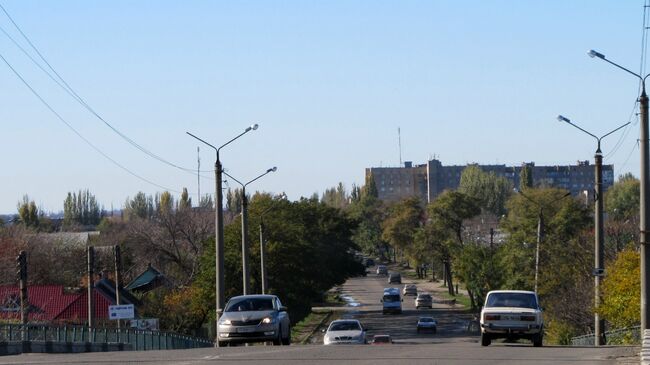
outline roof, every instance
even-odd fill
[[[63,285],[36,285],[28,287],[28,300],[29,304],[28,321],[49,321],[72,320],[83,320],[87,319],[88,308],[87,299],[87,290],[83,290],[75,292],[65,292]],[[20,313],[19,286],[0,286],[0,318],[5,319],[20,319]],[[93,289],[93,296],[95,304],[94,309],[94,317],[98,319],[104,319],[108,318],[108,306],[112,304],[111,300],[104,295],[97,289]]]
[[[246,295],[236,296],[229,299],[251,298],[254,299],[254,298],[267,299],[273,299],[277,297],[278,296],[267,294],[254,294],[250,295]]]
[[[147,292],[155,288],[164,284],[167,280],[165,276],[149,264],[146,270],[133,280],[124,287],[124,289],[135,291]]]

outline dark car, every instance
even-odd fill
[[[226,305],[218,324],[219,344],[259,342],[273,341],[274,345],[290,345],[290,322],[286,307],[282,305],[278,297],[274,295],[245,295],[231,298]]]
[[[401,284],[401,274],[396,272],[392,272],[389,274],[388,283],[391,284],[396,283]]]

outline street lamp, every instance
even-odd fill
[[[247,224],[248,220],[248,216],[247,209],[248,203],[246,195],[246,186],[271,172],[277,171],[277,167],[268,168],[264,173],[245,183],[244,184],[224,171],[224,174],[242,186],[242,210],[241,214],[242,224],[242,260],[243,282],[243,295],[247,295],[249,292],[248,288],[249,280],[248,254],[249,250],[248,243],[248,228]]]
[[[595,57],[603,60],[631,74],[639,79],[642,85],[642,90],[639,98],[641,119],[640,128],[640,163],[641,167],[640,176],[640,219],[639,226],[640,259],[641,303],[641,334],[645,330],[650,329],[650,268],[647,267],[650,262],[650,249],[646,247],[647,239],[647,230],[650,225],[650,215],[648,211],[650,204],[650,196],[648,195],[650,179],[650,170],[648,162],[649,147],[648,144],[648,98],[645,88],[645,81],[649,74],[644,77],[629,70],[607,59],[604,54],[591,50],[588,53],[591,58]]]
[[[273,200],[270,206],[266,209],[260,213],[260,222],[259,226],[260,236],[260,262],[261,284],[261,293],[265,294],[268,287],[267,282],[266,270],[265,261],[265,247],[264,234],[265,228],[263,220],[264,215],[276,207]],[[287,198],[286,193],[283,193],[279,197],[281,201]]]
[[[218,323],[220,315],[220,311],[223,307],[225,296],[224,267],[224,252],[223,214],[222,203],[223,198],[222,193],[222,178],[223,168],[221,164],[219,151],[224,147],[245,134],[258,128],[258,124],[254,124],[248,127],[241,133],[225,143],[218,148],[189,132],[187,134],[214,149],[216,153],[215,172],[215,178],[216,182],[215,191],[215,269],[216,315],[216,319],[215,323],[217,340],[215,342],[216,347],[219,347],[219,336]]]
[[[613,133],[630,124],[629,122],[622,125],[600,137],[593,134],[573,123],[566,117],[560,115],[556,118],[561,122],[565,122],[596,139],[597,141],[597,149],[595,153],[595,217],[595,267],[593,273],[595,278],[594,303],[595,308],[598,309],[600,302],[600,283],[601,279],[604,275],[604,250],[603,217],[602,172],[602,163],[601,140],[605,137]],[[599,318],[599,314],[596,310],[594,314],[595,328],[594,332],[595,338],[594,346],[600,346],[602,338],[602,330],[604,326],[603,320]]]
[[[515,189],[514,190],[526,199],[531,202],[539,208],[538,218],[537,237],[536,251],[535,262],[535,271],[534,290],[537,294],[538,286],[539,258],[540,246],[542,242],[544,234],[544,225],[543,212],[544,208],[551,204],[561,200],[572,194],[568,192],[562,196],[551,201],[545,204],[543,204],[533,199],[525,194],[521,190]]]

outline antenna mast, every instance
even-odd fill
[[[402,163],[401,138],[401,134],[399,126],[398,129],[398,138],[399,156],[399,166],[402,167]]]

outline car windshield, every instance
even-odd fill
[[[423,317],[425,318],[420,318],[420,322],[433,322],[433,318]]]
[[[271,298],[241,298],[239,299],[234,299],[229,301],[225,309],[225,312],[257,311],[273,310],[273,302]]]
[[[399,295],[390,294],[388,295],[383,295],[385,296],[383,298],[384,302],[399,302],[400,300],[400,299]]]
[[[538,306],[534,294],[526,293],[493,293],[488,296],[486,307],[515,307],[536,309]]]
[[[335,322],[330,325],[329,331],[350,331],[361,330],[359,323],[354,321],[347,321],[343,322]]]

